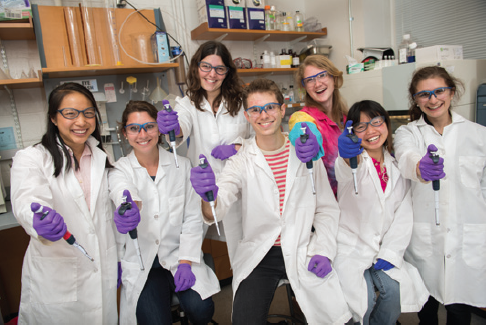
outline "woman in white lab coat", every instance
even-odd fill
[[[107,168],[112,167],[102,146],[100,134],[100,115],[94,98],[90,91],[78,84],[66,83],[54,89],[48,99],[48,121],[47,130],[40,143],[20,151],[15,155],[11,172],[11,197],[14,214],[20,224],[31,237],[24,259],[22,274],[22,286],[19,319],[19,324],[52,324],[57,323],[116,324],[118,316],[116,299],[117,283],[117,254],[112,212],[108,189]],[[95,261],[90,260],[77,249],[62,239],[67,228]],[[31,203],[42,205],[43,212],[51,211],[41,221],[42,213],[32,213]]]
[[[410,111],[411,123],[396,130],[395,143],[396,155],[400,170],[404,177],[412,180],[412,196],[414,223],[411,241],[404,258],[417,267],[431,295],[430,299],[419,314],[420,321],[429,324],[437,324],[437,312],[439,303],[445,304],[447,312],[447,322],[457,324],[469,324],[471,317],[471,306],[486,307],[486,170],[486,128],[467,120],[451,110],[452,100],[458,100],[462,84],[441,67],[433,66],[419,69],[414,73],[409,89]],[[435,195],[431,181],[440,180],[438,224],[435,215]],[[436,164],[431,157],[433,151],[437,151],[440,158]]]
[[[242,106],[241,92],[243,83],[237,74],[237,70],[230,53],[224,44],[216,41],[209,41],[202,44],[193,56],[191,60],[187,77],[188,87],[185,98],[176,98],[175,112],[169,113],[163,110],[159,112],[158,120],[160,132],[166,134],[171,130],[175,130],[177,146],[189,139],[189,145],[187,155],[194,167],[199,164],[199,154],[205,154],[215,173],[219,175],[223,168],[227,159],[236,153],[242,140],[250,137],[251,127],[245,118]],[[241,207],[236,204],[231,213],[241,214]],[[232,230],[227,227],[224,232],[231,237]]]
[[[411,237],[413,220],[410,190],[410,184],[400,174],[395,159],[389,154],[393,149],[390,128],[391,123],[388,114],[381,105],[373,101],[366,100],[354,104],[349,112],[345,130],[338,140],[339,156],[335,165],[336,175],[338,182],[338,200],[341,211],[337,239],[337,254],[334,265],[339,277],[346,300],[353,313],[354,321],[364,324],[395,324],[401,312],[418,312],[427,300],[429,294],[416,268],[402,259]],[[354,187],[353,174],[348,160],[352,157],[358,157],[357,175],[357,195]],[[347,136],[351,133],[346,128],[353,125],[354,134],[362,141],[354,142]],[[375,293],[375,287],[379,292],[379,297]]]
[[[129,190],[130,195],[140,208],[141,220],[137,227],[139,243],[145,271],[141,270],[133,241],[128,234],[120,235],[119,248],[122,271],[122,284],[120,310],[120,324],[171,324],[171,298],[175,291],[183,308],[192,324],[207,324],[211,319],[214,312],[214,305],[211,296],[219,291],[219,283],[214,273],[204,262],[201,248],[203,237],[203,225],[199,200],[189,181],[190,162],[187,158],[179,157],[180,168],[176,168],[173,155],[159,145],[160,135],[156,122],[157,110],[154,106],[146,102],[130,101],[122,116],[122,127],[124,135],[133,149],[129,155],[118,160],[109,175],[110,195],[116,206],[120,206],[125,190]],[[183,273],[195,278],[195,282],[185,287],[179,282]],[[115,224],[120,228],[115,213]]]

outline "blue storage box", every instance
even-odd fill
[[[257,30],[265,30],[265,10],[263,9],[251,8],[247,8],[247,21],[248,29]]]

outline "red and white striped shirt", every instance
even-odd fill
[[[287,137],[284,145],[276,151],[267,151],[261,150],[264,156],[272,171],[279,190],[279,203],[280,217],[282,214],[282,212],[285,195],[286,185],[286,177],[289,157],[290,149],[290,142]],[[274,244],[276,246],[280,246],[280,234]]]

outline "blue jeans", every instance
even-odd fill
[[[372,324],[381,325],[388,325],[395,324],[401,313],[400,296],[400,290],[399,283],[391,278],[382,270],[376,270],[373,266],[366,270],[365,269],[364,276],[367,284],[368,292],[368,309],[364,316],[363,321],[364,325]],[[379,292],[378,298],[376,295],[375,287]]]
[[[171,272],[161,267],[158,261],[158,257],[156,257],[138,301],[136,310],[137,324],[172,324],[171,313],[171,308],[172,294],[176,294],[179,300],[181,308],[183,309],[189,320],[193,324],[208,324],[211,320],[214,313],[214,304],[211,297],[203,300],[197,292],[191,289],[185,291],[174,293],[175,289],[174,279]]]

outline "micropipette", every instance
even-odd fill
[[[215,205],[213,191],[209,191],[205,193],[208,200],[211,207],[211,208],[215,223],[218,234],[220,237],[220,232],[218,224],[218,222],[215,211]],[[200,158],[200,162],[199,166],[204,169],[209,165],[205,162],[205,158]]]
[[[137,254],[139,260],[140,270],[144,270],[143,260],[142,257],[140,247],[138,242],[137,229],[138,228],[136,228],[128,232],[133,241]],[[127,210],[131,209],[131,202],[127,202],[127,196],[122,196],[123,201],[118,211],[119,216],[120,215],[124,215],[124,214]]]
[[[67,230],[63,236],[63,239],[69,244],[75,247],[81,251],[84,255],[92,261],[94,261],[94,260],[87,252],[76,240],[74,236]],[[40,219],[42,220],[48,215],[49,211],[45,211],[43,212],[43,207],[39,204],[39,208],[32,212],[37,213],[44,213]]]
[[[172,131],[169,131],[169,137],[171,146],[173,151],[176,167],[179,168],[179,167],[176,150],[176,143],[175,134],[174,130],[170,130]],[[163,100],[162,103],[164,107],[164,108],[167,112],[171,112],[173,110],[172,109],[168,100]]]
[[[433,183],[432,184],[435,196],[435,213],[436,225],[439,226],[440,224],[439,210],[440,198],[439,196],[440,182],[439,180],[435,180],[431,182]],[[435,165],[439,162],[439,158],[440,158],[437,151],[431,151],[431,158]]]
[[[355,193],[356,194],[358,194],[357,177],[357,172],[358,162],[357,157],[351,157],[350,159],[349,157],[350,165],[350,166],[352,170]],[[353,127],[351,126],[347,127],[349,134],[347,135],[354,143],[358,143],[359,142],[359,138],[353,133],[352,132]]]
[[[312,190],[312,191],[314,195],[316,194],[314,178],[313,177],[313,163],[312,158],[310,161],[306,162],[306,166],[311,180]],[[306,127],[301,127],[303,134],[300,135],[300,139],[303,144],[305,144],[310,135],[306,134]]]

